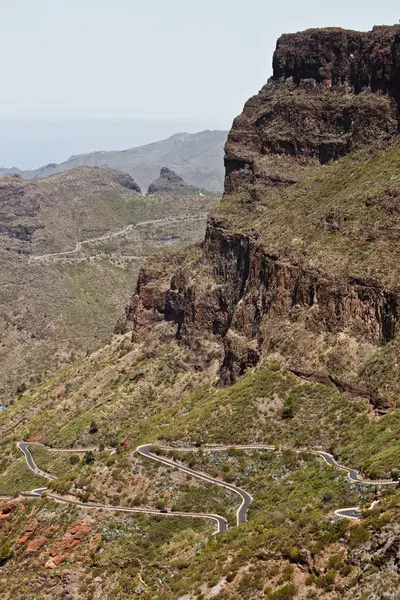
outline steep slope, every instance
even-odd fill
[[[0,515],[0,591],[7,600],[34,594],[60,598],[68,594],[79,600],[138,598],[168,600],[276,600],[397,599],[399,586],[400,444],[400,409],[397,405],[398,321],[398,253],[397,210],[399,171],[398,111],[399,27],[377,28],[368,34],[332,29],[282,36],[274,58],[274,77],[235,122],[226,147],[225,198],[209,219],[204,244],[158,255],[140,271],[137,288],[118,331],[132,330],[82,361],[24,392],[0,417],[1,437],[0,494],[17,494],[23,489],[47,485],[49,496],[6,502]],[[38,467],[54,475],[49,481],[30,471],[16,443],[23,438],[46,446],[30,445]],[[205,511],[225,519],[229,529],[216,535],[205,522]],[[239,500],[231,486],[247,491],[248,521],[238,523]],[[152,459],[137,450],[154,443]],[[321,459],[321,450],[337,458],[329,465]],[[55,493],[70,505],[62,505],[50,497]]]
[[[108,232],[120,228],[126,224],[134,205],[140,202],[140,188],[129,175],[107,169],[94,169],[87,166],[34,182],[29,182],[16,175],[0,178],[0,192],[1,248],[7,247],[11,250],[20,249],[36,254],[60,250],[72,245],[78,240]]]
[[[150,184],[156,177],[163,166],[167,166],[175,171],[188,183],[215,193],[223,192],[223,153],[227,135],[226,131],[211,131],[207,130],[196,134],[178,133],[164,140],[143,146],[122,151],[103,151],[70,157],[66,162],[59,164],[51,164],[32,171],[20,171],[16,169],[0,169],[0,175],[17,173],[28,179],[40,179],[56,173],[82,166],[98,167],[116,169],[133,176],[143,190],[147,189]]]
[[[84,353],[104,344],[109,338],[135,283],[142,257],[150,255],[159,249],[200,240],[204,233],[206,212],[219,200],[216,196],[183,198],[175,196],[146,198],[140,195],[140,189],[129,175],[107,169],[84,167],[37,181],[27,181],[15,175],[0,179],[0,398],[4,401],[9,392],[27,385],[30,379],[43,377],[46,372],[69,362]]]
[[[208,223],[203,255],[200,262],[177,275],[174,281],[180,281],[165,296],[164,315],[177,324],[177,335],[186,343],[193,345],[204,335],[223,348],[222,381],[232,382],[264,355],[281,361],[293,370],[322,379],[339,381],[339,385],[355,382],[360,367],[376,348],[394,339],[398,318],[398,252],[399,228],[397,204],[400,192],[400,175],[398,128],[398,87],[400,27],[380,27],[367,34],[331,29],[284,36],[278,43],[274,59],[274,76],[261,92],[247,103],[242,115],[235,120],[226,147],[226,178],[224,199]],[[388,403],[377,398],[376,405],[383,407]],[[374,389],[365,392],[373,399]]]
[[[354,400],[322,385],[305,383],[276,366],[256,368],[227,390],[212,386],[217,365],[211,354],[208,361],[184,346],[173,344],[173,329],[161,320],[153,328],[153,336],[134,344],[125,336],[23,395],[1,415],[2,451],[0,495],[49,483],[32,477],[14,445],[21,437],[59,448],[84,447],[118,447],[114,458],[107,452],[80,454],[78,461],[39,446],[30,447],[39,467],[59,476],[49,486],[56,493],[90,502],[126,507],[223,514],[229,519],[230,531],[215,537],[202,521],[126,514],[62,506],[49,499],[25,501],[7,504],[0,525],[4,565],[0,574],[0,588],[5,597],[23,598],[27,591],[43,594],[49,588],[54,599],[73,592],[79,600],[95,597],[122,599],[127,594],[166,600],[212,594],[217,584],[227,599],[278,598],[290,590],[289,598],[313,597],[328,600],[335,594],[342,598],[391,598],[399,583],[396,556],[400,494],[391,486],[384,489],[378,505],[371,513],[366,508],[376,497],[376,487],[347,483],[345,476],[304,451],[320,445],[369,477],[385,478],[395,471],[399,455],[399,409],[378,420],[364,399]],[[242,487],[254,495],[247,523],[235,527],[237,499],[167,468],[146,461],[134,451],[139,444],[157,441],[175,448],[168,458]],[[280,453],[239,450],[212,452],[206,444],[249,444],[254,442],[280,444]],[[361,506],[366,509],[364,522],[341,521],[333,511],[346,506]],[[84,527],[86,532],[78,543],[69,543],[68,527]],[[200,452],[179,452],[185,446],[197,447]],[[182,253],[174,258],[175,264],[185,260]],[[75,587],[78,573],[82,583]]]

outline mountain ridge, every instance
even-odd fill
[[[146,190],[150,184],[156,177],[163,166],[167,166],[174,170],[187,182],[215,193],[221,193],[223,186],[223,151],[227,136],[227,132],[219,130],[205,130],[195,134],[181,133],[174,134],[164,140],[120,151],[96,151],[88,153],[73,155],[65,162],[58,164],[52,163],[34,170],[23,171],[17,168],[5,169],[0,168],[0,175],[15,174],[20,174],[26,179],[40,179],[52,174],[80,166],[109,167],[128,173],[136,179],[142,190]]]
[[[221,346],[224,353],[221,369],[221,380],[229,385],[261,359],[264,352],[273,354],[295,370],[313,370],[340,378],[357,378],[358,369],[372,352],[394,338],[398,321],[400,275],[397,268],[396,247],[391,240],[398,239],[397,200],[399,193],[399,118],[395,75],[400,67],[400,26],[378,28],[366,34],[329,29],[285,35],[278,40],[273,62],[275,66],[274,75],[258,94],[247,102],[241,115],[235,119],[226,145],[225,164],[226,168],[225,191],[222,201],[208,220],[202,258],[200,264],[177,273],[165,298],[163,313],[177,328],[177,337],[194,347],[202,336]],[[341,347],[345,337],[354,350],[344,361]],[[359,65],[354,71],[352,61]]]

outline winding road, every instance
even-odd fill
[[[38,488],[22,494],[28,496],[39,497],[46,492],[46,496],[52,498],[58,502],[72,504],[78,507],[101,510],[110,510],[138,514],[175,517],[200,518],[215,521],[217,525],[216,534],[228,530],[228,522],[222,515],[203,513],[190,513],[177,511],[171,512],[161,510],[123,507],[104,504],[87,503],[53,494],[48,493],[48,488]],[[158,455],[151,451],[155,446],[151,443],[137,446],[136,451],[144,458],[153,460],[165,466],[179,470],[194,477],[229,490],[240,497],[241,503],[236,513],[237,526],[243,524],[247,519],[247,514],[253,498],[250,493],[234,485],[192,469],[174,461]],[[17,445],[18,449],[24,454],[27,465],[33,473],[50,481],[56,479],[56,476],[45,472],[37,466],[29,449],[29,445],[40,445],[53,452],[74,453],[84,453],[90,450],[97,452],[98,448],[71,449],[57,449],[49,448],[40,444],[36,444],[20,441]],[[324,460],[329,466],[346,471],[346,476],[350,481],[366,485],[395,485],[399,482],[393,480],[370,481],[362,479],[356,470],[339,464],[330,453],[322,451],[307,451],[311,454],[318,456]],[[277,450],[276,446],[256,444],[238,445],[218,446],[208,445],[200,447],[173,447],[157,446],[162,451],[196,452],[200,450],[213,451],[225,451],[230,449],[252,451],[258,450],[271,451]],[[335,510],[335,514],[339,517],[358,520],[363,517],[359,506]],[[115,449],[107,448],[114,455]],[[371,510],[377,503],[376,501],[371,504]],[[305,450],[298,450],[298,454]]]
[[[354,469],[344,466],[340,464],[335,460],[331,454],[321,451],[312,451],[311,453],[322,457],[325,462],[329,465],[347,472],[347,478],[354,482],[360,482],[367,485],[393,485],[399,483],[394,480],[365,480],[361,478],[358,472]]]
[[[55,480],[57,477],[49,474],[41,470],[35,463],[31,453],[29,449],[29,442],[19,442],[17,445],[18,449],[24,454],[26,462],[28,466],[33,473],[42,477],[49,480]]]
[[[192,476],[202,480],[225,488],[238,495],[241,499],[241,503],[236,513],[237,521],[237,526],[245,522],[248,510],[253,498],[248,492],[238,487],[194,470],[176,463],[175,462],[159,456],[151,452],[152,444],[148,444],[137,447],[137,452],[144,457],[149,458],[167,466],[172,467]],[[162,448],[166,450],[172,450],[172,448]]]
[[[95,242],[104,241],[130,233],[134,229],[148,225],[169,224],[201,220],[205,220],[208,216],[205,214],[198,214],[200,215],[183,216],[169,217],[161,219],[142,221],[135,224],[131,224],[119,231],[95,238],[91,238],[77,242],[75,248],[71,250],[54,253],[32,256],[29,258],[32,260],[42,260],[61,257],[77,253],[81,251],[83,246]]]
[[[190,513],[178,511],[174,512],[168,512],[164,510],[133,508],[112,505],[91,503],[87,503],[54,494],[48,493],[48,488],[37,488],[28,492],[23,492],[22,496],[41,497],[46,491],[46,496],[51,498],[58,502],[62,503],[71,504],[83,508],[102,510],[109,510],[129,513],[134,514],[142,514],[160,516],[191,518],[199,518],[213,521],[217,523],[217,529],[215,533],[219,533],[228,530],[228,523],[225,518],[217,514],[199,513]],[[43,471],[37,466],[29,449],[29,445],[40,445],[50,451],[69,453],[85,453],[91,450],[98,450],[98,448],[72,449],[55,449],[44,446],[41,444],[35,444],[27,442],[18,442],[17,447],[24,454],[26,462],[32,472],[50,481],[56,479],[56,477]],[[115,449],[105,449],[111,450],[111,454],[116,453]]]

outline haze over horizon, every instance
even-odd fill
[[[246,99],[258,91],[271,75],[270,57],[280,34],[307,28],[337,25],[345,28],[368,30],[375,24],[394,24],[399,20],[398,1],[388,0],[380,4],[356,0],[350,4],[344,0],[322,7],[318,0],[308,0],[300,4],[293,0],[273,6],[257,0],[249,0],[249,10],[243,11],[240,0],[204,0],[201,4],[178,0],[152,0],[145,5],[131,0],[87,0],[83,3],[77,0],[2,0],[0,7],[0,47],[5,60],[2,65],[3,85],[0,113],[2,136],[0,147],[0,165],[5,167],[36,168],[46,163],[66,160],[70,155],[99,150],[120,150],[159,140],[181,131],[193,132],[205,129],[228,129],[234,117],[239,114]]]

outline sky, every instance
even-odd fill
[[[51,0],[0,0],[0,44],[2,87],[0,102],[0,124],[3,135],[0,141],[0,165],[11,166],[17,160],[22,168],[37,166],[48,155],[48,162],[61,160],[69,154],[98,149],[120,149],[160,139],[177,131],[194,131],[207,128],[229,129],[233,118],[241,112],[244,102],[261,88],[271,74],[272,53],[279,35],[312,27],[335,26],[368,31],[375,24],[393,24],[400,20],[399,0],[336,0],[330,3],[313,0],[288,0],[284,2],[263,0]]]

